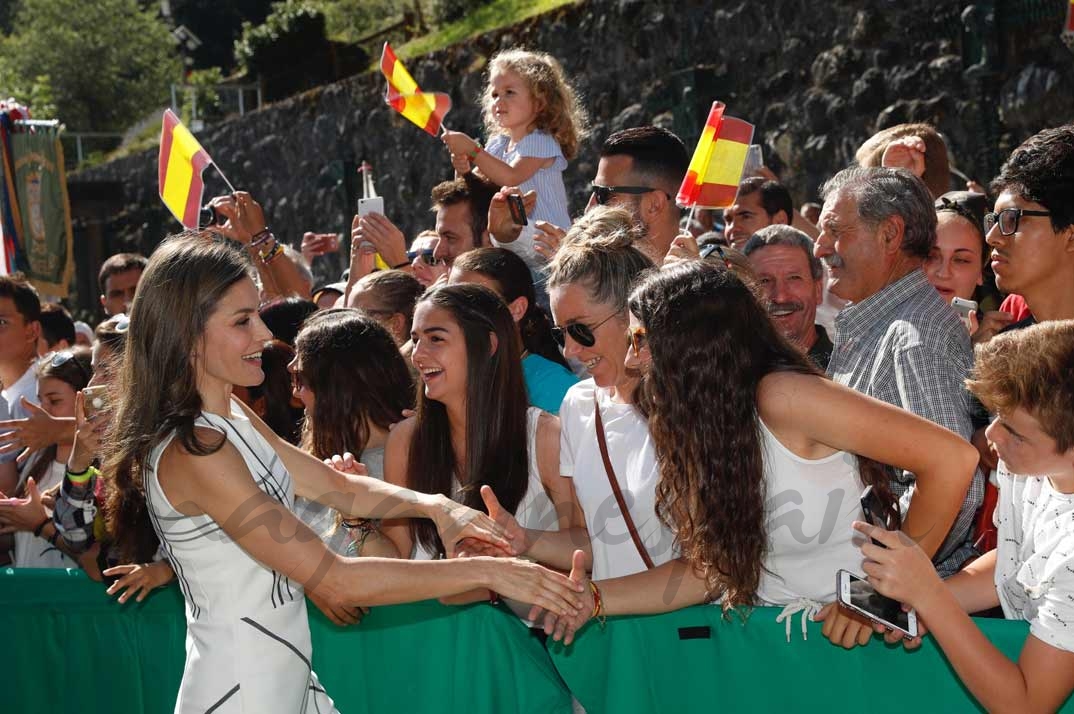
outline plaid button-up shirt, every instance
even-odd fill
[[[827,371],[834,381],[873,397],[907,410],[944,427],[969,440],[973,432],[968,395],[963,383],[973,363],[971,344],[966,328],[919,268],[860,302],[845,307],[836,318],[834,347]],[[983,501],[984,487],[983,474],[976,472],[965,500],[946,540],[936,555],[937,568],[941,575],[953,574],[968,559],[978,553],[972,548],[971,535],[975,513]],[[892,480],[892,489],[902,502],[904,512],[912,493],[913,473],[897,473]]]

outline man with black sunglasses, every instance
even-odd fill
[[[1017,293],[1024,297],[1031,315],[1005,329],[1020,329],[1039,322],[1074,318],[1074,123],[1040,132],[1016,148],[991,186],[993,194],[998,196],[993,211],[985,216],[986,241],[991,248],[991,265],[995,274],[997,287],[1005,293]]]
[[[641,126],[613,133],[603,144],[587,210],[596,205],[612,205],[627,208],[645,228],[646,240],[637,247],[658,265],[662,261],[679,230],[681,212],[674,199],[689,166],[689,156],[683,142],[671,132],[654,126]]]

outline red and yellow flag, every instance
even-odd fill
[[[422,92],[413,78],[396,56],[389,43],[385,42],[381,60],[381,70],[387,80],[386,102],[407,119],[435,137],[439,133],[444,116],[451,108],[451,99],[447,94]]]
[[[678,206],[686,208],[723,208],[733,204],[741,178],[748,148],[753,136],[754,126],[744,121],[723,115],[725,105],[720,102],[713,102],[707,121],[676,199]]]
[[[202,172],[213,162],[210,156],[171,110],[164,111],[158,164],[159,178],[159,195],[166,206],[185,228],[197,229],[204,187]]]
[[[1070,4],[1068,6],[1068,13],[1064,33],[1068,35],[1074,32],[1074,0],[1070,0]]]

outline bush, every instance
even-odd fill
[[[434,11],[436,23],[445,24],[460,20],[470,13],[475,11],[485,5],[489,4],[490,0],[437,0]]]

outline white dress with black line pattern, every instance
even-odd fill
[[[187,630],[185,667],[174,711],[178,713],[213,712],[220,714],[312,714],[337,712],[311,668],[311,641],[303,587],[253,559],[207,515],[188,516],[178,512],[166,498],[156,476],[157,463],[175,434],[153,449],[144,478],[146,500],[153,525],[175,573],[185,600]],[[233,402],[230,419],[204,412],[195,424],[221,432],[243,457],[253,479],[266,494],[293,510],[295,496],[292,479],[277,455]],[[243,474],[221,474],[221,478],[236,478]],[[274,523],[262,522],[255,526],[273,528]]]

